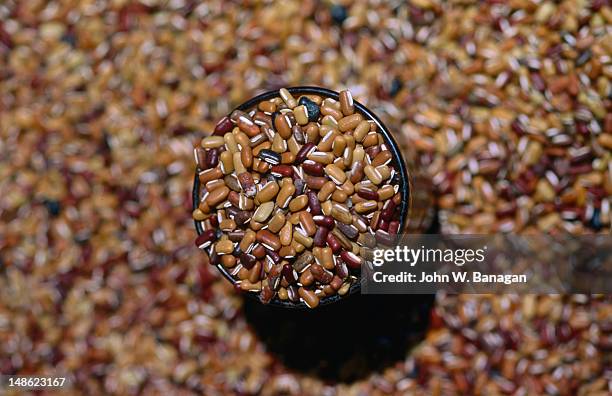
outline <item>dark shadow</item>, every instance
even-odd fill
[[[410,349],[422,340],[429,325],[430,313],[435,299],[435,295],[365,295],[357,294],[335,303],[312,310],[291,309],[263,305],[253,298],[244,296],[244,309],[245,317],[269,352],[275,355],[287,368],[331,382],[351,382],[365,377],[374,372],[381,372],[387,367],[404,360]],[[435,209],[431,225],[425,233],[434,235],[440,232],[438,213]]]
[[[434,300],[434,295],[355,295],[339,302],[312,310],[298,310],[266,306],[253,299],[245,297],[244,311],[248,321],[270,353],[274,354],[287,368],[331,382],[351,382],[364,377],[373,372],[379,372],[399,361],[403,361],[409,350],[422,340],[429,323],[429,316]]]

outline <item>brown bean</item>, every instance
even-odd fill
[[[286,246],[290,245],[291,242],[293,238],[293,225],[288,222],[286,222],[284,226],[280,229],[279,237],[281,245]]]
[[[300,287],[298,290],[299,295],[307,306],[310,308],[316,308],[319,304],[319,299],[317,295],[311,290]]]
[[[285,215],[281,212],[280,211],[274,215],[268,223],[268,230],[272,232],[272,233],[276,233],[280,231],[284,225],[285,225],[286,221]]]
[[[335,184],[340,185],[344,183],[346,179],[346,174],[337,166],[333,164],[330,164],[325,167],[325,172],[327,175]]]
[[[260,190],[257,193],[255,197],[260,203],[268,202],[274,199],[277,195],[280,189],[278,183],[275,181],[270,181]]]
[[[267,248],[274,251],[278,251],[280,249],[281,245],[279,238],[273,234],[269,231],[264,229],[265,230],[259,230],[256,235],[257,241],[261,243]]]
[[[292,125],[288,115],[286,113],[284,114],[277,113],[276,117],[274,117],[274,125],[278,133],[282,139],[287,139],[292,136]]]
[[[342,119],[338,120],[338,128],[341,132],[345,132],[353,129],[356,128],[361,121],[363,121],[363,117],[361,114],[357,113],[355,114],[349,115],[342,118]]]
[[[230,191],[228,187],[224,186],[221,187],[216,189],[209,193],[206,198],[206,203],[211,207],[215,206],[225,199],[228,195]]]
[[[336,189],[336,185],[331,181],[327,181],[321,188],[317,196],[319,201],[325,201],[329,199],[332,194]]]
[[[308,202],[308,199],[306,195],[299,195],[291,200],[289,203],[289,210],[292,212],[297,212],[305,208]]]
[[[224,145],[225,143],[224,138],[221,136],[216,136],[212,135],[214,136],[209,136],[202,139],[201,142],[201,147],[205,149],[211,149],[220,147]]]
[[[304,247],[309,248],[311,247],[313,243],[313,239],[310,237],[305,235],[300,229],[296,229],[294,233],[293,234],[293,241],[296,242]]]
[[[285,179],[288,181],[284,181],[281,189],[276,198],[276,203],[279,208],[285,209],[288,205],[296,190],[295,185],[291,181],[291,179]]]
[[[339,96],[340,108],[344,116],[348,116],[354,113],[354,106],[353,99],[351,94],[349,90],[344,90],[340,92]]]
[[[248,147],[243,147],[241,151],[241,161],[245,168],[247,168],[247,169],[251,167],[253,163],[253,157],[252,150],[251,148],[247,146]]]
[[[299,214],[300,224],[306,233],[307,236],[311,236],[315,234],[316,230],[316,225],[313,220],[311,213],[310,213],[306,211],[301,211]]]

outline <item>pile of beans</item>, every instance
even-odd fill
[[[277,97],[262,101],[247,111],[235,110],[217,123],[213,136],[204,137],[194,151],[200,185],[200,201],[191,216],[204,228],[194,243],[208,254],[211,265],[220,265],[228,270],[240,290],[258,292],[262,302],[267,303],[276,297],[296,303],[302,300],[309,308],[315,308],[323,297],[347,294],[352,284],[356,282],[362,260],[377,243],[391,245],[400,228],[399,213],[402,197],[399,191],[399,174],[392,163],[392,155],[382,134],[377,131],[377,124],[356,111],[351,93],[347,90],[340,92],[338,100],[316,95],[303,95],[296,98],[285,88],[281,88]]]

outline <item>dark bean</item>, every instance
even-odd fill
[[[242,230],[235,230],[237,231],[232,231],[228,233],[228,235],[229,239],[233,242],[239,242],[244,238],[245,232]]]
[[[588,62],[591,59],[592,53],[591,49],[587,49],[580,54],[576,60],[576,66],[581,66]]]
[[[210,256],[210,264],[215,266],[219,265],[221,261],[221,257],[215,252],[217,251],[213,251]]]
[[[358,230],[354,227],[355,226],[345,224],[341,222],[337,222],[337,228],[347,237],[352,240],[356,239],[359,234]]]
[[[214,229],[210,229],[205,231],[196,238],[195,243],[198,248],[203,249],[207,248],[211,243],[217,239],[216,233]]]
[[[390,201],[386,201],[381,212],[381,216],[382,220],[384,220],[388,222],[392,220],[394,216],[396,207],[393,201],[389,200]]]
[[[328,229],[332,229],[335,225],[335,220],[330,216],[321,215],[317,215],[313,217],[313,219],[316,225],[328,228]],[[311,212],[312,214],[312,210],[311,208]]]
[[[268,273],[268,283],[273,290],[278,291],[278,290],[281,286],[282,280],[282,275],[279,273],[273,273],[275,274],[270,273],[269,275]]]
[[[294,268],[291,264],[285,264],[283,267],[282,272],[283,276],[288,283],[292,284],[296,282],[298,278],[298,274]]]
[[[268,249],[266,249],[267,256],[271,259],[274,264],[278,264],[281,260],[281,258],[279,254],[275,251]]]
[[[200,170],[204,170],[208,169],[207,166],[207,159],[206,150],[200,147],[198,147],[194,149],[194,154],[197,165]]]
[[[349,272],[348,268],[346,264],[341,258],[337,258],[335,266],[335,272],[337,276],[343,279],[349,276]]]
[[[232,130],[234,126],[232,122],[229,117],[225,116],[216,124],[214,131],[214,135],[221,136],[225,135],[226,133],[231,131]]]
[[[294,184],[296,191],[294,195],[303,195],[306,188],[307,185],[305,180],[304,179],[296,178],[295,179],[296,175],[294,172]]]
[[[340,25],[347,19],[348,15],[348,13],[346,9],[347,8],[342,5],[338,4],[334,4],[331,8],[330,12],[332,19],[336,24]]]
[[[293,176],[293,169],[291,166],[287,165],[276,165],[271,167],[270,171],[274,176],[281,177],[289,177]]]
[[[357,193],[359,196],[367,200],[373,200],[377,201],[379,200],[379,196],[377,192],[369,189],[361,188]]]
[[[314,246],[320,247],[324,247],[326,244],[328,234],[329,230],[325,227],[319,227],[316,232],[313,238],[313,242]]]
[[[234,220],[239,227],[242,227],[248,224],[252,217],[253,213],[254,212],[248,211],[241,211],[237,213],[236,213],[234,217]]]
[[[256,258],[254,255],[246,253],[242,253],[240,256],[240,262],[245,268],[250,270],[254,266],[256,262]]]
[[[389,96],[391,97],[395,97],[399,92],[402,89],[403,85],[401,81],[398,77],[394,77],[390,85],[389,92]]]
[[[336,237],[331,233],[330,232],[327,236],[326,241],[327,245],[331,248],[334,254],[338,254],[340,252],[342,247],[340,243]]]
[[[208,149],[206,155],[206,164],[208,168],[212,168],[217,166],[219,162],[219,153],[217,149]]]
[[[299,302],[300,298],[298,291],[298,286],[296,285],[290,285],[287,289],[288,297],[290,301],[295,302]]]
[[[58,217],[61,211],[61,205],[59,201],[51,199],[44,199],[44,204],[48,212],[51,217]]]
[[[258,153],[258,158],[272,165],[276,165],[280,164],[281,160],[281,155],[272,150],[268,149],[263,149]]]
[[[360,257],[351,252],[344,250],[339,254],[342,259],[350,269],[359,269],[362,261]]]
[[[301,163],[307,158],[308,154],[315,149],[315,145],[313,143],[309,142],[310,143],[307,143],[300,149],[296,155],[295,161],[294,162],[296,165]]]
[[[318,199],[317,194],[312,191],[308,191],[306,194],[308,198],[308,205],[310,209],[310,213],[315,216],[320,214],[321,212],[321,207],[320,202]]]
[[[301,127],[297,124],[292,127],[292,132],[294,139],[295,137],[296,142],[300,144],[304,144],[305,143],[305,139],[304,134]]]
[[[399,232],[399,228],[400,224],[399,221],[395,220],[389,223],[388,231],[390,235],[395,235]]]
[[[304,162],[302,165],[303,170],[307,173],[314,176],[324,176],[324,173],[325,174],[323,165],[317,162],[311,161],[309,160]]]
[[[302,105],[306,107],[307,114],[308,116],[308,120],[311,122],[316,122],[318,119],[320,115],[320,109],[318,105],[316,103],[304,96],[303,96],[298,100],[298,105]]]

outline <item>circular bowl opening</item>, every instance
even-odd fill
[[[361,113],[366,120],[374,121],[378,128],[378,132],[382,135],[392,154],[392,162],[399,174],[399,191],[402,197],[402,201],[400,205],[399,234],[404,230],[411,204],[410,180],[405,161],[400,149],[391,132],[375,114],[365,106],[357,101],[354,101],[355,111]],[[299,86],[286,89],[296,97],[310,94],[332,99],[339,100],[339,93],[325,88],[310,86]],[[233,110],[249,111],[260,102],[269,100],[280,95],[278,90],[271,90],[263,93],[252,98],[238,106]],[[350,288],[347,294],[343,296],[335,295],[321,299],[319,306],[324,306],[342,301],[359,292],[361,288],[361,283],[359,278]],[[296,303],[289,301],[284,301],[275,297],[266,305],[294,309],[311,309],[302,301]],[[200,182],[196,168],[192,194],[192,205],[194,211],[197,207],[200,200]],[[235,285],[236,281],[226,268],[218,263],[217,268],[226,279]],[[196,230],[199,235],[204,231],[199,221],[194,220]],[[246,292],[246,295],[259,301],[254,293]]]

